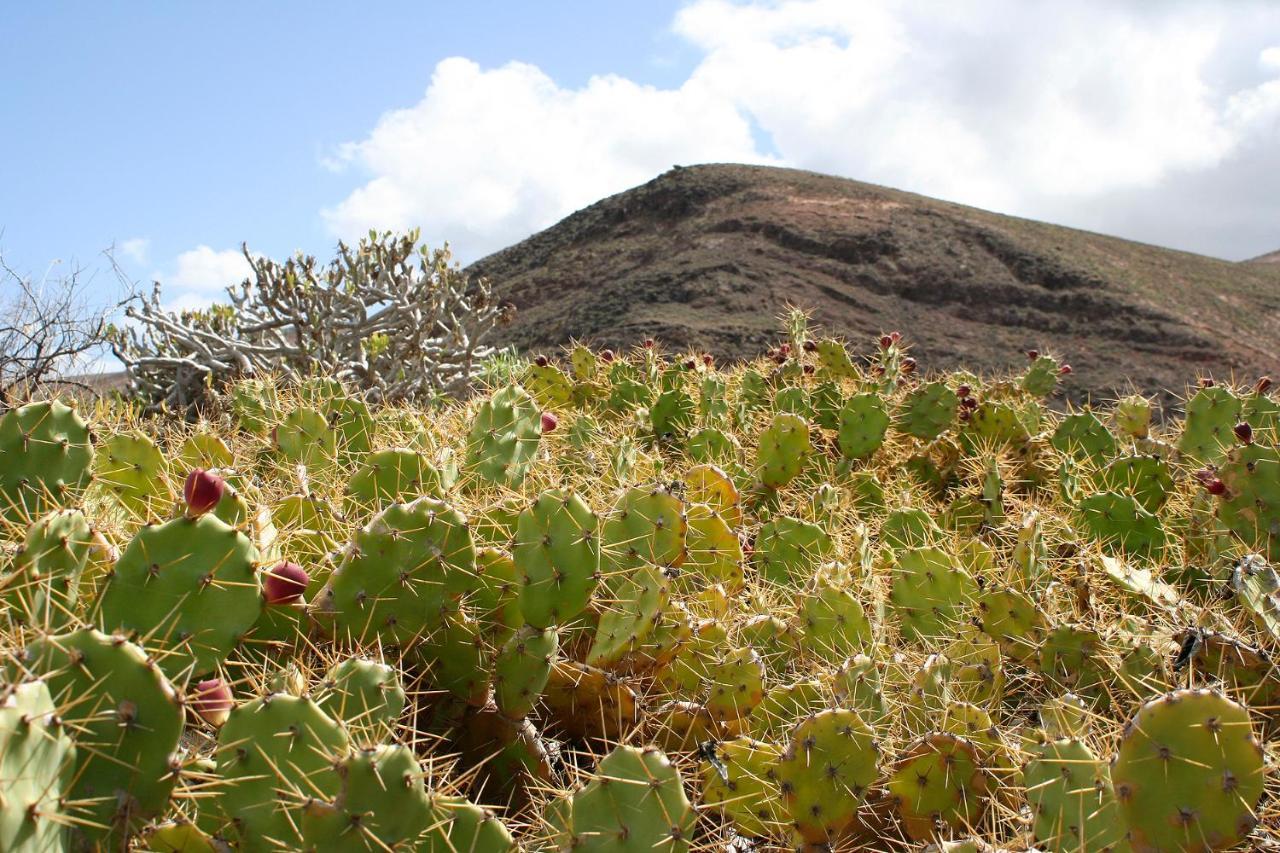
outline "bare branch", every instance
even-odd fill
[[[332,376],[359,387],[374,401],[420,400],[466,391],[479,371],[479,365],[494,349],[485,343],[493,328],[510,314],[495,302],[486,280],[468,280],[451,260],[448,248],[433,250],[418,246],[417,230],[404,235],[372,234],[354,248],[339,242],[336,258],[326,265],[300,253],[281,264],[243,250],[253,276],[227,290],[228,302],[202,310],[174,312],[163,307],[158,283],[149,294],[136,294],[125,307],[126,324],[107,330],[114,353],[126,364],[131,390],[147,399],[152,409],[183,407],[190,413],[199,407],[212,386],[239,377],[273,373],[294,381],[315,375]]]

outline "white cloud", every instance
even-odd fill
[[[536,67],[515,62],[489,71],[461,57],[439,63],[422,102],[384,116],[366,139],[343,147],[337,159],[368,172],[368,181],[324,214],[334,232],[350,237],[367,229],[421,225],[429,242],[451,239],[467,260],[517,240],[597,198],[648,179],[675,163],[769,160],[760,148],[777,152],[782,163],[886,184],[998,210],[1105,230],[1120,229],[1158,241],[1165,225],[1171,242],[1185,233],[1180,194],[1194,181],[1200,198],[1216,173],[1233,174],[1246,162],[1280,175],[1280,4],[1242,0],[1229,4],[1085,0],[1070,4],[1009,0],[936,2],[819,0],[696,0],[676,14],[672,29],[702,53],[696,67],[678,89],[660,90],[613,76],[595,77],[580,89],[563,89]],[[1215,204],[1197,211],[1203,226],[1187,247],[1241,258],[1280,243],[1270,212],[1219,192]],[[770,138],[758,147],[751,124]]]
[[[226,300],[225,288],[238,284],[251,275],[252,269],[242,253],[237,249],[215,250],[205,244],[177,255],[175,271],[170,275],[155,275],[164,288],[165,306],[173,310],[205,307],[214,302]]]
[[[679,163],[717,160],[767,162],[755,149],[748,120],[732,103],[693,81],[677,90],[661,90],[614,76],[593,77],[582,89],[563,89],[535,66],[514,62],[488,71],[461,57],[439,62],[423,100],[413,107],[384,115],[367,139],[343,147],[341,158],[367,169],[375,177],[323,214],[335,232],[348,238],[373,228],[423,227],[424,238],[434,244],[448,238],[461,258],[472,259],[520,238],[609,193],[621,191]]]
[[[147,263],[150,249],[150,239],[143,237],[138,237],[125,240],[119,244],[118,249],[123,256],[133,262],[140,265]]]

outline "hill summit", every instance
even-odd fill
[[[574,338],[619,348],[652,336],[670,347],[709,352],[722,359],[753,358],[775,338],[779,315],[791,304],[812,310],[814,324],[867,348],[882,331],[900,329],[925,368],[1000,370],[1021,366],[1018,353],[1029,348],[1055,352],[1073,363],[1072,397],[1105,396],[1136,389],[1173,399],[1191,375],[1252,382],[1261,373],[1280,373],[1280,264],[1236,263],[990,212],[856,181],[798,170],[742,165],[706,165],[672,169],[646,184],[603,199],[537,234],[475,263],[467,271],[490,277],[499,296],[519,309],[504,341],[529,352],[550,351]]]

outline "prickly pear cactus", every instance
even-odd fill
[[[59,402],[38,402],[12,409],[0,417],[0,516],[12,522],[26,523],[56,508],[71,506],[90,480],[94,454],[87,425],[75,410]]]
[[[1034,813],[1034,834],[1036,841],[1046,849],[1095,853],[1114,850],[1124,843],[1124,830],[1120,821],[1108,767],[1080,740],[1066,738],[1031,746],[1031,757],[1023,768],[1027,799]]]
[[[38,520],[28,529],[23,546],[14,559],[12,571],[0,577],[0,597],[12,618],[26,625],[40,626],[47,630],[57,630],[74,619],[79,609],[81,579],[88,565],[95,542],[94,535],[84,514],[78,510],[58,510]]]
[[[216,772],[222,784],[216,807],[229,823],[227,833],[244,850],[300,849],[303,841],[301,834],[304,808],[315,799],[332,801],[341,792],[341,780],[335,768],[348,750],[348,734],[310,699],[274,693],[235,707],[217,735]]]
[[[989,778],[972,743],[962,737],[945,733],[933,733],[919,740],[897,759],[888,783],[888,788],[908,835],[919,842],[929,840],[948,828],[957,830],[976,825],[986,807]]]
[[[392,666],[365,658],[353,657],[340,662],[330,670],[316,699],[318,706],[337,720],[343,722],[351,733],[363,741],[377,742],[392,734],[405,705],[406,695],[397,670]]]
[[[15,851],[64,850],[68,844],[65,800],[70,796],[76,759],[76,747],[68,735],[45,683],[41,680],[5,686],[0,694],[0,790],[4,791],[0,806],[0,849]]]
[[[883,397],[873,393],[854,394],[839,412],[838,445],[843,456],[853,460],[867,459],[883,445],[890,420]]]
[[[412,751],[403,745],[384,745],[356,751],[342,759],[336,771],[342,785],[332,801],[316,798],[308,800],[301,811],[301,833],[306,849],[361,852],[422,845],[433,822],[433,803],[425,789],[422,772]]]
[[[525,620],[531,625],[542,628],[571,622],[586,608],[598,583],[600,568],[600,523],[597,517],[578,494],[561,490],[549,490],[539,495],[518,517],[512,554],[516,568],[521,575],[520,608]]]
[[[94,477],[97,487],[103,490],[131,516],[144,521],[160,517],[173,499],[167,480],[167,464],[161,451],[147,435],[135,433],[113,435],[98,448],[95,460]]]
[[[600,761],[593,780],[573,794],[571,830],[573,849],[586,852],[636,853],[658,849],[681,853],[689,850],[695,813],[683,789],[679,772],[661,751],[651,748],[642,750],[629,746],[618,746]]]
[[[474,543],[466,518],[451,506],[429,496],[407,505],[394,504],[381,512],[356,534],[354,544],[316,598],[317,617],[337,637],[364,643],[378,637],[385,643],[410,646],[440,625],[445,615],[457,608],[460,597],[478,586]]]
[[[145,527],[134,537],[121,556],[101,598],[100,623],[107,631],[121,630],[141,637],[148,647],[164,650],[157,663],[172,678],[183,680],[215,670],[260,617],[262,602],[256,562],[259,556],[252,542],[243,534],[210,514],[195,518],[179,517],[163,524]]]
[[[1228,849],[1245,840],[1258,821],[1257,807],[1263,791],[1265,769],[1261,745],[1255,735],[1248,710],[1232,700],[1214,691],[1185,689],[1146,702],[1127,725],[1112,767],[1112,778],[1131,847],[1136,851]]]
[[[540,410],[535,400],[520,386],[510,386],[500,390],[481,405],[475,416],[467,442],[466,466],[484,480],[499,486],[516,486],[523,480],[538,448],[541,435]]]
[[[879,753],[872,730],[854,710],[831,709],[803,718],[792,730],[789,743],[778,761],[776,774],[787,813],[797,833],[809,844],[831,843],[853,822],[865,791],[877,777]]]
[[[776,489],[784,487],[799,475],[805,466],[812,450],[809,424],[797,414],[779,413],[760,437],[757,452],[757,471],[762,484],[767,488]]]
[[[90,629],[47,637],[26,648],[21,663],[22,670],[36,674],[46,683],[67,732],[75,733],[76,759],[68,800],[76,802],[76,821],[73,832],[89,845],[119,846],[128,835],[167,810],[176,779],[173,770],[184,718],[181,698],[153,660],[137,646],[120,636],[108,636]]]

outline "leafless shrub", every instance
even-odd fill
[[[103,350],[107,310],[92,309],[86,295],[87,278],[80,269],[59,278],[46,277],[38,281],[17,272],[0,256],[0,412],[21,400],[45,392],[49,386],[69,387],[93,393],[91,385],[73,378],[75,372],[84,370],[93,356]]]
[[[146,295],[135,295],[124,310],[128,322],[109,331],[114,351],[126,366],[131,390],[147,400],[152,410],[195,410],[213,385],[237,377],[274,373],[294,382],[313,375],[333,376],[381,401],[419,400],[466,391],[492,347],[485,343],[491,331],[508,313],[493,299],[487,281],[466,279],[446,249],[419,247],[417,230],[401,235],[371,233],[354,248],[339,242],[336,259],[324,265],[300,253],[282,264],[244,252],[254,275],[228,291],[229,303],[202,310],[172,311],[163,308],[159,283]]]

